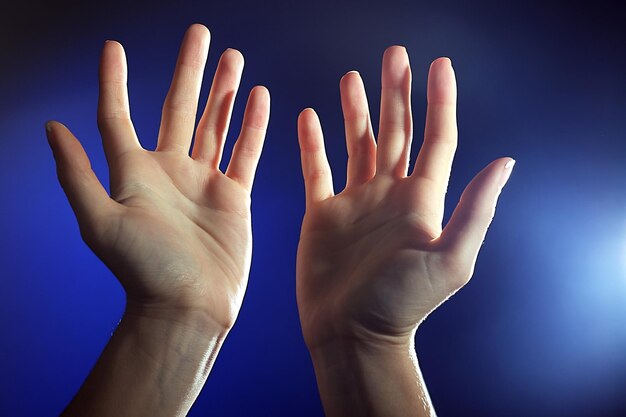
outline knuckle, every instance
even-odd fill
[[[457,140],[456,132],[452,132],[430,131],[425,136],[425,141],[431,145],[436,145],[444,150],[444,151],[451,152],[455,151],[458,143]]]
[[[121,110],[109,111],[103,111],[99,112],[97,118],[97,122],[98,128],[101,132],[109,129],[112,124],[130,125],[130,114],[127,110],[119,109]]]
[[[196,112],[195,111],[195,105],[194,100],[187,97],[180,95],[176,94],[174,95],[169,95],[165,100],[163,108],[164,112],[168,112],[175,113],[177,117],[185,119],[192,119],[195,121]]]
[[[325,178],[327,175],[327,170],[323,168],[310,168],[307,173],[307,177],[311,180],[317,180]]]
[[[254,132],[259,132],[264,134],[267,129],[267,118],[265,114],[259,111],[257,113],[256,111],[250,113],[248,117],[245,121],[245,128],[253,131]]]
[[[475,207],[467,207],[466,212],[465,218],[469,221],[478,222],[482,224],[489,225],[492,221],[495,215],[495,207],[487,210],[479,208],[481,207],[473,206]]]
[[[245,159],[252,159],[257,157],[260,152],[259,146],[252,145],[247,143],[240,143],[236,145],[236,151],[239,157],[243,157]]]
[[[365,136],[349,143],[348,152],[349,150],[349,156],[362,156],[369,155],[373,154],[375,150],[375,146],[374,141],[370,140],[368,136]]]
[[[344,122],[347,123],[365,123],[369,121],[369,115],[367,112],[354,109],[349,109],[344,115]]]

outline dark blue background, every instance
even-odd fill
[[[459,85],[459,145],[449,192],[448,214],[471,177],[495,157],[512,156],[519,162],[505,190],[471,283],[427,319],[417,335],[418,356],[434,403],[441,416],[626,416],[626,94],[625,15],[616,4],[599,2],[575,6],[573,2],[491,3],[431,1],[416,2],[302,3],[180,1],[167,4],[114,2],[23,2],[6,7],[0,21],[0,200],[0,330],[0,416],[55,415],[70,401],[109,338],[123,310],[124,294],[116,280],[81,241],[73,215],[56,180],[53,160],[44,136],[43,121],[54,118],[67,124],[81,140],[99,177],[106,184],[108,175],[95,120],[99,53],[105,39],[118,39],[126,48],[129,64],[129,86],[134,123],[145,148],[154,148],[160,113],[184,30],[190,23],[203,22],[213,32],[203,101],[220,53],[229,46],[241,50],[247,61],[228,144],[232,146],[249,89],[258,83],[268,86],[273,98],[270,127],[253,194],[254,257],[247,295],[237,323],[190,415],[322,416],[311,364],[300,333],[295,300],[294,262],[304,201],[296,134],[296,117],[300,110],[311,105],[320,113],[338,191],[345,179],[345,151],[338,81],[347,70],[358,69],[364,77],[374,121],[378,119],[381,56],[386,46],[402,43],[409,51],[414,75],[413,100],[416,138],[420,138],[424,121],[426,77],[429,63],[438,56],[451,56]]]

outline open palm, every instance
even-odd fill
[[[364,88],[358,72],[349,72],[340,82],[349,159],[347,186],[340,194],[334,196],[330,168],[326,159],[319,120],[312,110],[306,109],[299,118],[299,136],[307,197],[307,211],[303,222],[297,260],[297,296],[304,336],[310,349],[341,339],[407,344],[420,322],[435,308],[470,279],[478,251],[493,216],[497,197],[509,174],[512,160],[505,158],[495,161],[477,175],[467,188],[451,220],[442,231],[445,194],[457,140],[456,117],[456,86],[450,60],[443,58],[434,61],[429,74],[427,123],[422,147],[413,172],[407,176],[413,127],[410,103],[411,74],[406,50],[400,47],[391,47],[385,53],[383,61],[381,117],[378,144],[374,140]]]
[[[208,51],[209,32],[203,25],[192,25],[185,35],[170,90],[165,101],[156,151],[148,151],[141,147],[131,122],[126,84],[126,61],[121,44],[107,41],[101,58],[98,121],[110,170],[111,197],[104,189],[94,174],[82,146],[64,126],[54,122],[47,125],[61,183],[76,214],[85,241],[118,278],[127,292],[128,302],[156,308],[195,308],[207,311],[216,322],[227,328],[231,326],[237,315],[246,286],[251,254],[250,192],[264,137],[269,115],[269,94],[264,87],[255,87],[250,94],[241,131],[225,174],[218,169],[243,66],[243,58],[238,51],[228,49],[221,57],[204,113],[196,130],[195,119],[199,94]],[[189,150],[195,129],[195,141],[190,157]]]

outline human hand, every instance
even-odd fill
[[[334,195],[330,168],[325,153],[320,123],[313,109],[303,110],[298,121],[298,131],[306,190],[306,212],[302,227],[297,260],[297,299],[303,332],[307,346],[312,351],[332,344],[365,343],[380,346],[411,346],[415,330],[429,313],[470,280],[478,252],[493,216],[498,195],[509,177],[514,160],[507,158],[498,159],[481,171],[467,187],[451,219],[442,231],[444,200],[457,141],[455,76],[449,59],[441,58],[432,62],[428,80],[428,107],[424,140],[412,174],[407,175],[413,128],[410,103],[411,73],[406,49],[397,46],[386,50],[383,61],[380,129],[377,147],[373,135],[364,87],[358,72],[349,72],[343,77],[340,84],[348,153],[347,185],[341,193]]]
[[[157,146],[154,151],[142,149],[131,122],[126,82],[127,72],[124,50],[118,42],[106,42],[101,56],[98,122],[110,171],[110,197],[99,182],[81,145],[68,129],[56,122],[47,123],[48,136],[57,165],[59,180],[77,217],[83,239],[119,280],[127,293],[127,311],[135,309],[157,315],[180,310],[196,310],[206,314],[219,328],[230,329],[236,319],[246,287],[251,258],[250,193],[269,118],[269,92],[263,87],[255,87],[250,93],[241,130],[226,172],[222,173],[219,168],[235,96],[238,89],[244,62],[240,52],[230,49],[221,54],[206,107],[197,128],[191,158],[188,153],[193,136],[199,94],[209,46],[209,32],[203,25],[193,25],[188,30],[182,44],[172,83],[164,104]]]

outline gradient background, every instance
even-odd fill
[[[213,32],[203,102],[220,53],[229,46],[243,51],[246,65],[225,155],[229,155],[250,87],[264,83],[273,95],[270,127],[253,194],[254,257],[248,291],[237,324],[227,340],[210,377],[189,415],[322,416],[312,367],[300,331],[295,300],[294,265],[304,198],[296,134],[298,111],[311,105],[320,113],[337,190],[344,184],[346,156],[338,83],[345,71],[359,69],[368,90],[373,120],[377,124],[382,53],[387,45],[406,45],[414,72],[413,102],[417,144],[424,124],[426,77],[429,63],[438,56],[451,56],[459,84],[459,145],[449,192],[448,215],[472,175],[499,156],[512,156],[519,162],[503,194],[471,283],[424,322],[417,335],[418,356],[434,403],[441,416],[626,416],[626,55],[624,51],[626,14],[608,2],[576,7],[573,2],[501,3],[430,1],[417,2],[301,3],[180,1],[160,4],[112,2],[49,1],[5,5],[0,22],[1,65],[0,70],[0,286],[0,416],[57,415],[74,395],[109,338],[123,311],[124,295],[115,278],[81,241],[75,219],[56,179],[54,163],[44,135],[43,121],[54,118],[67,124],[83,143],[101,180],[107,184],[107,169],[96,125],[97,65],[104,39],[120,40],[129,59],[129,85],[134,124],[145,148],[154,149],[162,106],[184,31],[190,23],[202,22]]]

